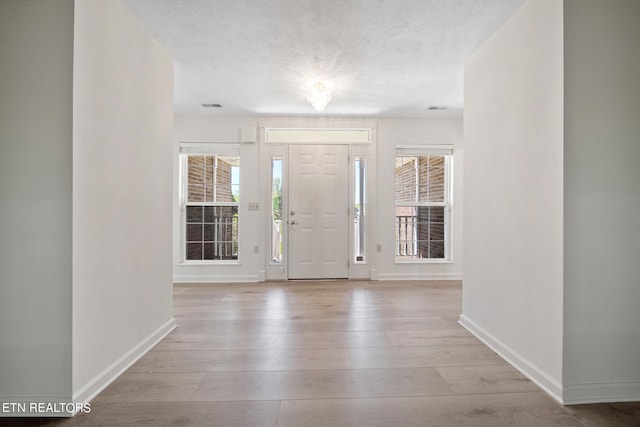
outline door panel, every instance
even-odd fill
[[[289,279],[331,278],[348,278],[348,237],[349,233],[348,198],[348,146],[336,145],[290,145],[289,150],[289,249]]]

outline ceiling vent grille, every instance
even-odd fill
[[[222,108],[222,105],[217,103],[204,103],[203,102],[202,107],[209,108]]]

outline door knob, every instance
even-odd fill
[[[295,215],[295,213],[292,209],[290,212],[290,215]]]

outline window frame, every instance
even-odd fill
[[[179,194],[180,216],[180,263],[186,265],[219,265],[230,264],[235,265],[240,264],[241,256],[240,235],[241,213],[240,204],[239,200],[235,202],[195,202],[188,202],[188,156],[205,156],[228,157],[233,156],[238,158],[239,167],[241,167],[240,144],[187,143],[181,143],[179,146]],[[238,216],[237,237],[237,259],[205,259],[195,260],[187,259],[187,206],[195,206],[236,207]],[[238,196],[241,197],[242,191],[240,183],[241,178],[238,183]],[[240,168],[239,173],[242,173]]]
[[[433,202],[416,200],[411,202],[403,201],[398,201],[397,194],[394,193],[394,212],[396,212],[398,207],[444,207],[444,258],[430,258],[402,257],[397,254],[398,244],[396,226],[397,228],[397,214],[394,213],[394,262],[397,264],[434,264],[453,263],[452,248],[452,227],[453,181],[452,183],[454,150],[452,145],[439,145],[421,146],[397,145],[395,149],[394,158],[394,192],[396,188],[395,176],[396,170],[396,162],[398,157],[424,156],[444,156],[444,202]],[[418,181],[415,186],[419,186]]]
[[[349,225],[352,227],[352,247],[350,251],[350,263],[353,265],[368,265],[370,256],[368,248],[368,241],[370,237],[367,231],[368,227],[369,217],[368,194],[368,181],[369,156],[360,154],[350,154],[350,185],[352,188],[350,191],[350,212],[354,222]],[[356,194],[361,196],[356,200]],[[357,169],[356,164],[359,166]]]
[[[268,228],[271,230],[271,235],[269,249],[270,247],[269,265],[281,267],[285,265],[285,254],[286,246],[285,239],[287,236],[285,235],[287,227],[283,225],[286,216],[285,205],[287,197],[285,186],[285,156],[282,154],[272,154],[269,156],[270,164],[270,169],[269,173],[270,181],[270,189],[269,193],[270,197],[269,210],[271,214]],[[275,243],[274,238],[277,232],[273,229],[276,224],[273,216],[274,180],[274,161],[280,161],[280,208],[281,214],[280,225],[281,227],[278,234],[279,240],[277,243],[279,247],[277,251],[280,257],[279,261],[274,255],[275,251],[274,247]]]

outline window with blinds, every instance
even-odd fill
[[[397,261],[430,260],[446,260],[450,259],[449,246],[451,205],[450,188],[450,168],[452,149],[397,148],[395,160],[395,253]]]
[[[239,202],[240,192],[239,178],[240,168],[240,160],[238,155],[225,155],[182,153],[183,193],[184,261],[217,261],[238,259]]]

